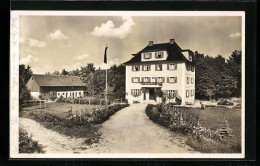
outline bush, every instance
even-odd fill
[[[224,105],[228,106],[232,106],[235,104],[233,102],[229,101],[226,99],[222,99],[216,104],[219,105]]]
[[[65,102],[65,98],[62,96],[61,96],[55,101],[59,103],[64,103]]]
[[[31,136],[28,136],[28,133],[22,129],[19,129],[19,153],[44,153],[45,151],[43,150],[43,146],[38,144],[38,142],[33,140],[32,140]]]

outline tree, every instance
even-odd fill
[[[69,74],[64,68],[61,73],[61,75],[68,75]]]
[[[54,70],[53,75],[60,75],[60,72],[59,71],[55,71]]]
[[[31,99],[31,96],[29,91],[26,86],[26,84],[32,75],[33,73],[30,66],[28,64],[27,68],[26,66],[22,64],[20,65],[19,66],[19,105],[21,105],[23,101]]]

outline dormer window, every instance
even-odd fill
[[[163,58],[163,52],[156,52],[155,54],[155,58],[159,59],[162,58]]]
[[[152,53],[144,53],[143,56],[144,54],[144,59],[151,59]]]
[[[189,56],[189,60],[191,61],[192,60],[192,56],[190,54]]]

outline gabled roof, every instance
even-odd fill
[[[43,75],[33,74],[32,77],[37,83],[40,86],[85,86],[85,84],[81,81],[79,77],[75,76],[71,76],[57,75]]]
[[[140,63],[155,62],[153,61],[148,61],[142,62],[141,59],[141,54],[145,52],[159,51],[166,50],[168,54],[168,56],[166,60],[160,60],[160,62],[171,61],[179,61],[192,62],[185,58],[185,56],[181,53],[184,51],[188,51],[188,50],[182,50],[176,42],[173,43],[175,44],[170,44],[170,42],[168,43],[153,44],[152,46],[147,45],[144,49],[143,49],[137,53],[136,54],[132,54],[134,57],[128,61],[124,63],[125,65],[129,64]],[[189,50],[189,54],[190,52],[193,54],[190,50]],[[193,58],[191,59],[194,59],[194,55]]]

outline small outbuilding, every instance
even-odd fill
[[[85,84],[81,81],[79,77],[75,76],[54,75],[43,75],[33,74],[29,80],[26,85],[31,94],[32,98],[39,98],[40,95],[46,99],[51,98],[58,98],[62,96],[65,98],[71,97],[73,98],[82,97],[84,96]]]

